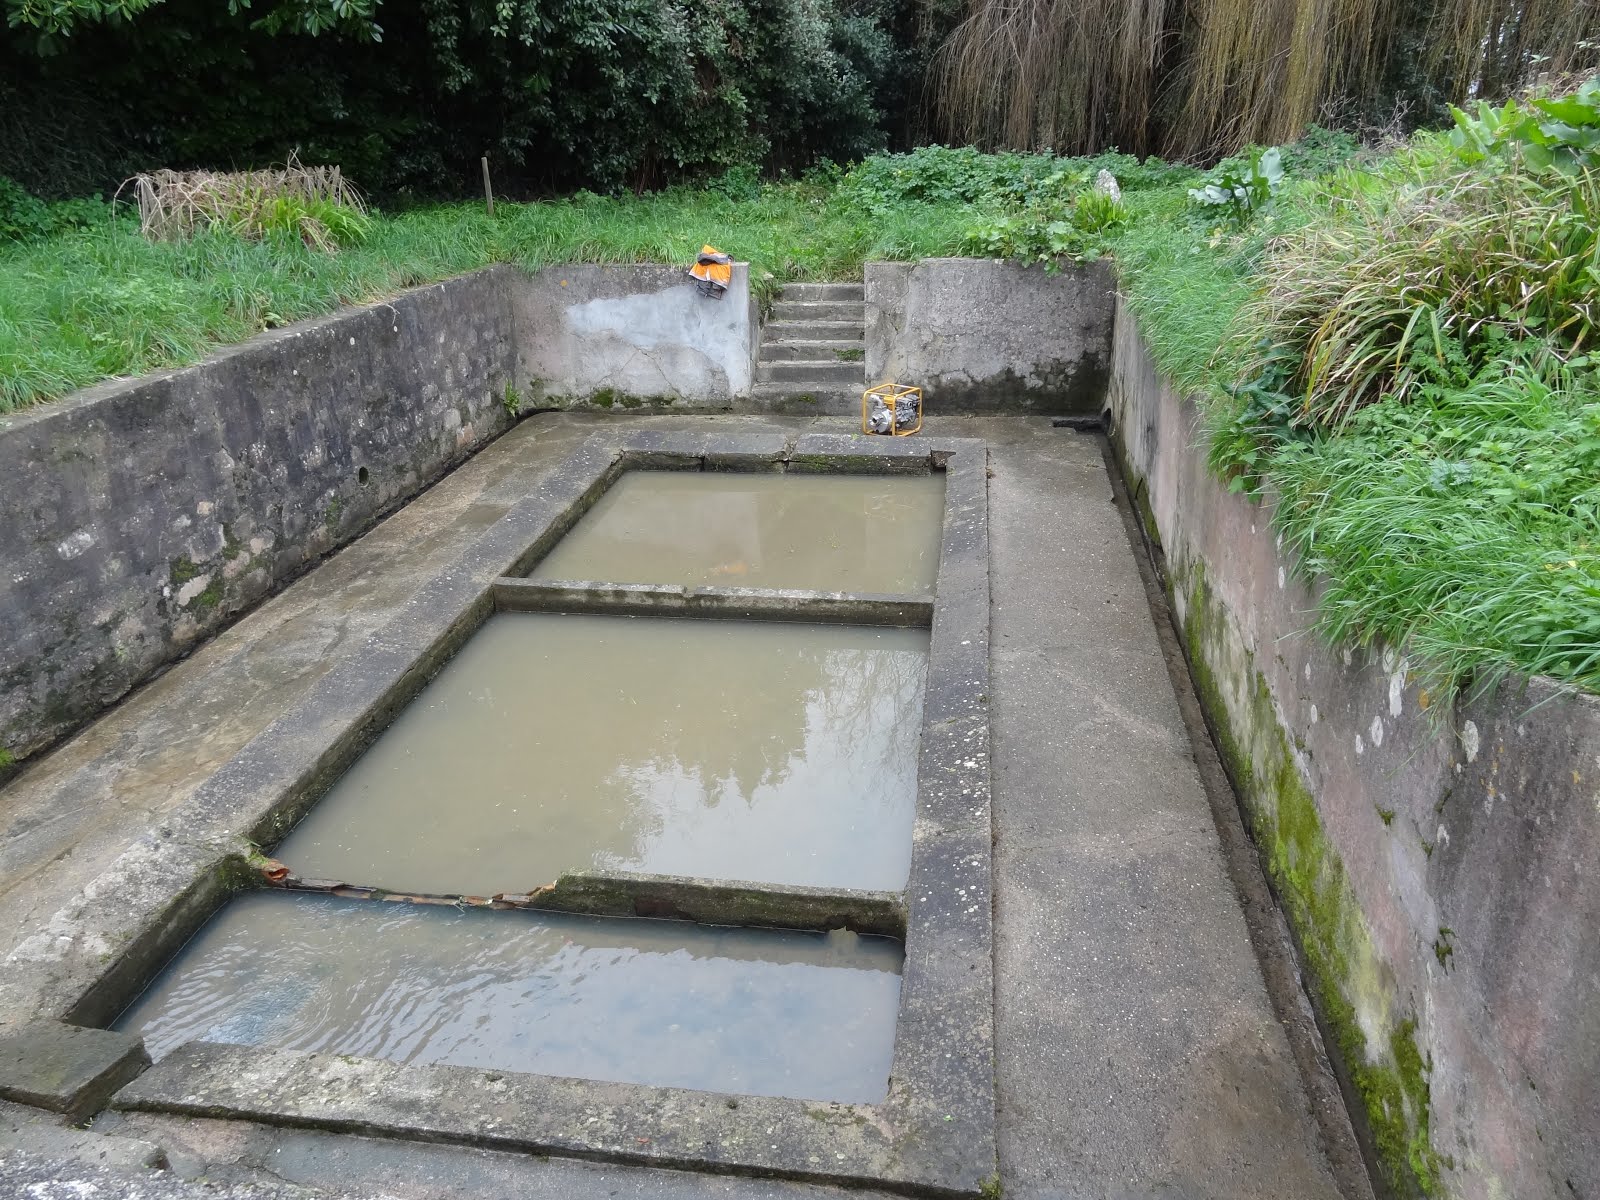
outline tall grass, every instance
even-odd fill
[[[1236,323],[1242,340],[1265,344],[1275,357],[1288,348],[1302,364],[1290,382],[1308,422],[1339,426],[1360,407],[1383,398],[1403,403],[1426,375],[1455,360],[1474,367],[1502,353],[1510,341],[1536,346],[1552,364],[1580,357],[1593,348],[1600,325],[1600,174],[1532,175],[1495,164],[1488,169],[1448,167],[1443,175],[1407,180],[1345,172],[1326,194],[1318,216],[1275,246],[1264,266],[1265,288]]]
[[[0,251],[0,413],[49,399],[102,379],[192,363],[214,348],[269,328],[501,261],[532,269],[563,262],[688,262],[705,241],[751,263],[758,285],[769,289],[784,280],[857,277],[867,258],[901,259],[953,253],[969,219],[962,205],[907,204],[876,215],[836,201],[830,188],[794,184],[763,189],[759,196],[734,199],[715,191],[676,190],[639,198],[615,199],[584,195],[553,203],[499,206],[494,220],[474,205],[451,206],[374,219],[363,241],[333,254],[308,247],[293,233],[250,239],[210,230],[188,239],[151,244],[126,220]]]
[[[1423,385],[1408,404],[1379,403],[1356,413],[1345,432],[1281,447],[1267,473],[1278,496],[1279,524],[1305,575],[1324,579],[1316,620],[1324,633],[1338,644],[1381,642],[1414,651],[1437,687],[1450,689],[1476,673],[1484,683],[1513,670],[1543,674],[1600,692],[1600,391],[1592,377],[1561,369],[1554,379],[1516,359],[1492,364],[1464,387]]]

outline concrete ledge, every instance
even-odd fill
[[[901,596],[728,587],[695,587],[501,579],[494,583],[494,601],[499,611],[585,613],[834,623],[919,628],[930,626],[934,604],[930,599]]]
[[[134,1078],[151,1063],[139,1036],[98,1029],[79,1028],[52,1022],[43,1022],[0,1033],[0,1097],[66,1114],[76,1122],[100,1110],[110,1096]]]
[[[1331,647],[1309,631],[1317,595],[1277,544],[1270,505],[1229,493],[1206,469],[1200,410],[1161,376],[1139,338],[1135,319],[1121,311],[1110,397],[1114,443],[1149,537],[1159,552],[1193,677],[1262,858],[1312,974],[1310,988],[1345,1083],[1351,1112],[1402,1192],[1426,1175],[1439,1195],[1471,1200],[1600,1194],[1600,888],[1600,817],[1594,774],[1600,759],[1600,700],[1540,679],[1508,679],[1487,693],[1453,701],[1433,694],[1401,647]]]
[[[337,881],[306,879],[292,873],[285,865],[270,859],[262,872],[269,887],[385,902],[562,913],[601,917],[641,917],[727,926],[822,931],[845,929],[858,934],[905,938],[907,909],[901,893],[740,882],[626,871],[566,872],[552,883],[525,894],[502,893],[487,897],[396,892]]]
[[[888,381],[922,386],[929,412],[1009,412],[1098,414],[1103,404],[1111,353],[1115,279],[1106,262],[1050,270],[1003,260],[939,258],[910,263],[873,262],[865,265],[866,327],[865,375],[870,384]]]

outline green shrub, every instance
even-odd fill
[[[1256,149],[1244,158],[1226,160],[1199,186],[1188,191],[1191,203],[1209,221],[1222,222],[1237,228],[1270,206],[1283,184],[1285,176],[1280,148],[1272,147],[1264,150]]]
[[[0,243],[27,240],[45,236],[52,230],[52,223],[47,206],[8,178],[0,175]]]
[[[1268,476],[1280,498],[1278,521],[1304,575],[1323,579],[1317,623],[1336,644],[1383,644],[1415,650],[1441,686],[1455,686],[1476,670],[1487,682],[1512,669],[1547,675],[1600,691],[1600,389],[1594,376],[1564,368],[1553,373],[1528,361],[1524,348],[1464,376],[1462,366],[1429,370],[1407,404],[1374,404],[1355,414],[1341,434],[1288,442],[1277,449]]]
[[[1569,96],[1534,98],[1523,104],[1511,99],[1498,109],[1480,100],[1474,115],[1452,106],[1449,111],[1456,127],[1450,134],[1451,143],[1469,163],[1493,156],[1515,155],[1529,166],[1540,171],[1553,169],[1569,174],[1600,168],[1600,76],[1588,80]]]

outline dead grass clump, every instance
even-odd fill
[[[142,234],[150,241],[169,241],[189,238],[204,230],[221,229],[255,241],[272,234],[293,234],[312,247],[329,252],[364,239],[368,226],[365,201],[337,166],[306,166],[292,154],[283,165],[260,170],[233,172],[163,170],[134,176],[122,188],[132,187],[139,207]]]

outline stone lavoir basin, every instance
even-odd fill
[[[204,928],[121,1019],[121,1026],[141,1031],[151,1055],[160,1057],[185,1041],[202,1040],[422,1063],[440,1063],[747,1094],[864,1103],[881,1101],[889,1073],[902,958],[898,941],[844,932],[758,931],[654,920],[607,920],[560,914],[468,910],[422,905],[363,903],[318,895],[259,892],[240,897]]]
[[[727,472],[635,471],[625,474],[533,570],[532,578],[698,586],[713,585],[886,594],[930,594],[938,570],[945,487],[942,475],[928,473],[897,476]]]
[[[493,616],[282,842],[275,855],[299,876],[437,894],[527,892],[569,870],[607,868],[779,884],[898,890],[907,883],[928,634],[921,630],[765,622],[612,616],[504,613]]]
[[[782,591],[786,608],[764,619],[590,611],[497,611],[488,616],[316,800],[272,852],[294,890],[251,890],[223,906],[120,1015],[118,1027],[140,1033],[156,1058],[194,1041],[792,1099],[879,1104],[888,1090],[901,992],[902,942],[858,918],[816,932],[761,911],[748,928],[609,912],[527,911],[557,878],[667,880],[687,890],[756,886],[762,896],[867,897],[901,917],[911,864],[930,632],[885,615],[885,598],[909,601],[924,626],[939,567],[945,502],[943,473],[830,474],[625,470],[545,555],[521,588],[644,585],[738,595]],[[860,625],[838,615],[853,595],[879,615]],[[808,616],[807,595],[831,596],[826,619]]]

